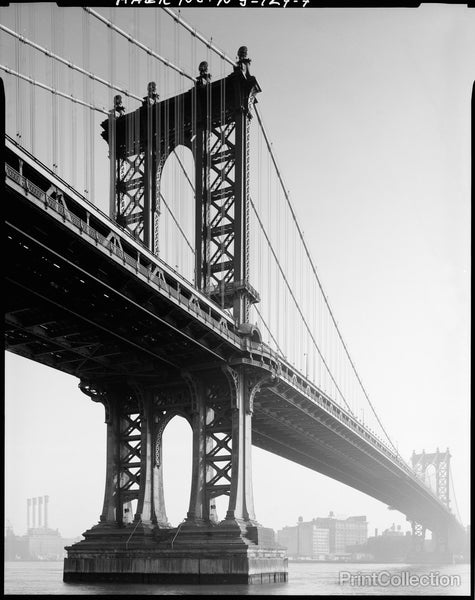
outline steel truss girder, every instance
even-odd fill
[[[144,185],[145,177],[145,156],[143,152],[140,153],[118,158],[117,202],[116,217],[118,222],[126,227],[132,234],[136,238],[145,243],[144,234],[144,213],[146,209],[145,202],[145,189]]]
[[[205,449],[206,475],[205,492],[207,505],[210,505],[210,518],[216,521],[217,515],[213,500],[222,495],[230,496],[232,473],[232,412],[229,400],[229,393],[222,389],[215,389],[209,394],[209,399],[206,404]],[[214,393],[220,397],[213,398]]]
[[[19,320],[12,315],[6,314],[5,321],[13,330],[25,338],[9,344],[7,336],[7,347],[12,350],[21,346],[29,346],[34,343],[32,338],[34,338],[44,345],[44,352],[34,352],[35,358],[67,352],[76,356],[75,360],[84,362],[90,361],[108,369],[114,369],[113,363],[106,357],[111,354],[96,354],[97,350],[104,345],[96,342],[86,343],[76,345],[70,341],[57,336],[53,337],[49,336],[47,331],[40,326],[30,325],[25,327]],[[55,361],[59,364],[73,361],[73,358],[68,361]]]
[[[426,531],[426,527],[422,523],[415,521],[411,521],[412,533],[412,551],[416,553],[422,553],[424,550]]]
[[[103,510],[98,524],[84,533],[85,541],[80,543],[85,551],[106,547],[123,550],[122,542],[126,541],[125,550],[164,548],[170,540],[180,550],[201,542],[205,532],[206,546],[230,544],[235,548],[261,543],[253,507],[251,477],[251,425],[253,397],[269,377],[268,372],[242,367],[233,368],[216,363],[203,369],[196,369],[193,374],[182,372],[179,377],[170,378],[167,384],[151,381],[147,386],[133,378],[96,381],[80,381],[82,391],[105,406],[107,429],[107,470]],[[174,532],[166,516],[163,485],[162,440],[165,427],[175,415],[184,416],[193,427],[193,468],[189,510],[186,519]],[[226,496],[229,507],[219,523],[216,511],[217,496]],[[134,503],[134,515],[130,514]]]

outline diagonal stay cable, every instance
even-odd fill
[[[178,162],[192,190],[195,192],[195,189],[193,184],[176,150],[174,147],[173,151]]]
[[[452,489],[455,505],[458,518],[461,523],[462,521],[459,510],[456,496],[455,492],[455,488],[453,478],[452,470],[450,464],[449,465],[449,472],[450,482]]]
[[[296,218],[295,212],[289,198],[288,192],[285,186],[279,169],[268,137],[258,110],[256,105],[254,108],[261,128],[282,188],[300,237],[307,256],[310,262],[311,267],[323,296],[331,318],[348,359],[364,395],[384,434],[397,454],[399,455],[398,449],[391,439],[383,425],[372,403],[353,362],[328,302],[306,243],[303,237],[303,234]],[[232,59],[183,20],[182,18],[169,8],[162,7],[175,21],[181,25],[224,60],[233,65],[237,64]]]
[[[92,110],[108,115],[109,113],[104,109],[76,98],[73,95],[64,93],[18,72],[10,68],[0,64],[0,69],[1,69],[8,73],[26,81],[31,84],[39,87],[59,96],[86,107]]]
[[[233,66],[235,66],[236,62],[228,56],[216,46],[209,40],[208,40],[194,28],[181,18],[181,15],[177,15],[172,9],[165,7],[161,8],[169,15],[178,23],[188,31],[195,37],[213,51],[224,60]]]
[[[357,371],[333,314],[316,269],[298,221],[287,190],[284,184],[281,173],[279,168],[268,136],[259,111],[255,104],[254,109],[276,172],[289,208],[311,267],[319,287],[322,293],[323,297],[336,331],[355,375],[366,399],[381,428],[394,450],[399,454],[397,449],[383,425],[372,403]]]
[[[185,241],[191,250],[193,254],[195,254],[195,250],[194,249],[190,243],[184,231],[180,225],[173,212],[168,204],[165,199],[162,193],[160,191],[160,198],[169,212],[178,229],[183,237]]]
[[[272,333],[268,325],[256,305],[252,306],[256,311],[262,322],[265,328],[269,334],[276,346],[280,354],[285,358],[285,354],[282,350],[273,334]]]
[[[182,76],[187,78],[194,82],[195,82],[195,78],[191,75],[187,73],[181,68],[175,65],[168,60],[160,55],[137,40],[125,31],[118,27],[108,19],[89,7],[82,7],[86,12],[100,21],[115,32],[125,38],[131,43],[135,45],[152,57],[157,59],[165,65],[178,73]]]
[[[105,85],[110,89],[120,92],[127,96],[140,101],[144,99],[127,90],[113,84],[98,76],[91,72],[86,70],[81,67],[43,47],[22,35],[1,24],[0,25],[0,29],[19,40],[20,42],[30,46],[54,60],[55,60],[101,84]]]
[[[250,204],[255,214],[261,229],[265,237],[270,250],[278,267],[282,277],[287,287],[301,318],[304,325],[329,375],[347,408],[352,416],[354,414],[346,400],[327,363],[304,316],[292,289],[274,249],[251,197],[249,195]]]
[[[269,327],[262,314],[255,305],[254,308],[259,316],[265,328],[269,334],[276,346],[281,355],[285,358],[285,354],[281,348]],[[174,149],[175,155],[184,174],[194,194],[195,188],[185,169],[185,168],[175,150]],[[161,193],[160,195],[171,214],[178,227],[181,229],[173,214],[173,213],[166,203]],[[193,249],[191,250],[195,253]]]
[[[329,374],[346,406],[351,414],[353,413],[345,398],[327,364],[314,337],[302,312],[277,256],[267,233],[251,197],[249,197],[250,203],[256,215],[258,222],[277,265],[293,299],[302,320]],[[257,311],[262,320],[265,327],[282,355],[285,356],[272,333],[256,307]],[[196,191],[190,179],[187,177],[189,183],[193,191]],[[182,171],[186,174],[184,167],[178,158]]]

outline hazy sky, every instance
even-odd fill
[[[335,314],[368,392],[403,456],[409,459],[412,451],[450,448],[459,510],[465,524],[469,518],[469,493],[470,159],[470,108],[475,50],[475,19],[473,10],[453,5],[424,5],[418,9],[182,9],[181,16],[231,56],[245,43],[252,59],[252,71],[263,89],[258,102],[299,217]],[[26,528],[26,497],[50,495],[50,524],[66,536],[76,536],[97,522],[102,506],[105,469],[105,431],[103,408],[78,391],[76,379],[8,353],[6,357],[6,517],[20,535]],[[367,514],[372,528],[384,529],[394,522],[404,524],[404,517],[369,497],[311,471],[260,450],[253,449],[253,473],[256,514],[262,524],[277,529],[302,517],[306,520],[332,511],[341,515]],[[166,501],[169,518],[176,525],[187,513],[192,433],[185,421],[175,418],[165,432]],[[10,9],[1,8],[0,16],[8,22]]]

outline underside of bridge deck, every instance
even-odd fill
[[[169,377],[185,366],[207,362],[211,359],[225,361],[236,352],[234,347],[163,294],[154,293],[148,284],[131,275],[125,267],[110,261],[108,255],[85,240],[54,222],[42,211],[26,211],[24,198],[10,198],[6,203],[6,251],[8,255],[5,283],[6,315],[6,346],[8,350],[79,377],[116,377],[121,375]]]
[[[365,431],[318,392],[309,396],[290,367],[279,371],[275,359],[264,360],[264,347],[241,332],[212,303],[194,298],[192,288],[168,276],[159,280],[144,276],[143,258],[130,262],[135,247],[124,237],[118,242],[125,251],[123,261],[99,237],[111,236],[102,220],[84,225],[80,206],[72,219],[65,210],[61,216],[34,200],[19,186],[10,185],[5,200],[6,233],[5,332],[7,350],[80,378],[82,388],[95,400],[105,403],[111,449],[129,448],[130,460],[127,464],[130,479],[135,460],[145,472],[161,467],[150,462],[160,437],[160,420],[178,411],[194,422],[195,454],[205,461],[195,465],[196,490],[206,480],[206,467],[225,479],[213,485],[210,498],[195,500],[195,507],[207,505],[218,493],[241,495],[243,499],[231,530],[229,520],[218,530],[209,512],[199,524],[190,503],[190,521],[178,539],[173,560],[159,567],[160,561],[170,559],[170,541],[175,535],[158,516],[149,519],[131,563],[129,537],[138,522],[124,525],[120,513],[131,497],[130,490],[123,494],[121,504],[107,505],[109,511],[98,529],[91,530],[86,545],[70,550],[69,578],[78,573],[91,578],[101,577],[97,561],[88,566],[83,562],[90,552],[100,553],[112,543],[108,573],[129,572],[150,559],[150,541],[155,551],[153,566],[144,567],[153,579],[153,568],[173,575],[173,569],[184,560],[184,546],[196,544],[197,561],[189,572],[206,574],[207,564],[216,560],[216,551],[227,556],[220,567],[246,578],[258,562],[256,577],[269,568],[269,577],[287,577],[282,553],[270,544],[263,554],[256,553],[256,541],[263,532],[242,506],[253,503],[245,484],[231,484],[232,474],[246,471],[245,461],[251,456],[238,450],[240,444],[252,444],[351,486],[403,512],[433,530],[455,528],[455,520],[433,494]],[[116,438],[114,431],[135,426],[137,413],[144,418],[137,432]],[[117,464],[109,463],[108,497],[120,497],[109,489]],[[231,554],[221,545],[223,535],[233,540]],[[144,504],[145,484],[138,484],[141,490],[133,493]],[[207,557],[201,561],[203,545],[213,540]],[[220,389],[214,389],[225,373],[230,382]],[[175,394],[173,405],[165,406],[162,400]],[[113,562],[127,541],[126,555]],[[115,422],[110,415],[113,406],[118,412]],[[90,236],[90,224],[94,225],[95,239]]]

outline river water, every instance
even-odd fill
[[[252,585],[211,585],[202,586],[146,584],[91,584],[63,583],[62,577],[63,562],[5,562],[4,594],[29,595],[41,594],[48,595],[198,595],[415,595],[431,595],[470,596],[470,568],[469,564],[447,565],[360,564],[312,563],[289,563],[289,582],[280,584]]]

